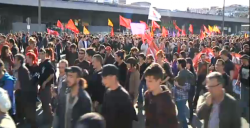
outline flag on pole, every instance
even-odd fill
[[[130,29],[130,27],[131,19],[128,19],[121,16],[119,16],[120,26],[123,26],[129,29]]]
[[[162,27],[162,36],[164,37],[168,36],[168,31],[163,25]]]
[[[110,36],[113,37],[114,36],[114,32],[113,27],[111,29]]]
[[[155,31],[156,28],[161,29],[159,24],[153,20],[152,19],[152,23],[151,23],[153,31]]]
[[[109,18],[108,20],[108,26],[114,27],[113,26],[113,24]]]
[[[69,29],[75,33],[79,33],[79,31],[75,25],[72,19],[71,18],[68,22],[68,24],[64,27],[68,29]]]
[[[193,34],[193,26],[194,25],[190,24],[189,29],[190,33]]]
[[[213,32],[213,28],[209,25],[208,26],[209,32],[212,33]]]
[[[51,35],[59,36],[59,33],[58,32],[47,28],[47,33]]]
[[[142,21],[139,22],[145,24],[147,30],[148,28],[149,30],[148,24],[147,26],[146,22]]]
[[[149,11],[148,19],[156,21],[161,21],[161,17],[160,13],[155,10],[152,6],[150,6]]]
[[[141,23],[131,23],[130,26],[131,26],[131,30],[133,35],[142,34],[144,34],[146,29],[146,28],[145,24]]]
[[[57,22],[57,27],[58,27],[62,30],[64,30],[64,28],[61,22],[60,21],[59,19]]]
[[[83,33],[87,35],[91,33],[86,29],[86,28],[84,25],[83,32]]]

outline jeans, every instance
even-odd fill
[[[189,114],[190,118],[189,116],[189,122],[192,122],[193,116],[193,109],[194,105],[193,107],[193,101],[195,93],[195,86],[191,86],[191,87],[189,91],[188,102],[189,108],[189,112],[190,116]]]
[[[187,100],[179,100],[181,101],[176,101],[176,104],[178,112],[178,119],[182,127],[180,128],[188,128],[188,126],[185,113],[186,103]]]
[[[147,90],[146,82],[143,80],[142,80],[139,87],[139,94],[138,99],[138,103],[143,103],[144,99],[144,95],[143,97],[144,94]]]
[[[241,85],[241,94],[240,99],[242,110],[243,115],[246,117],[246,120],[249,120],[249,87],[246,86],[248,85]]]
[[[52,114],[51,100],[52,101],[51,87],[50,85],[46,85],[44,89],[41,89],[40,87],[40,99],[42,103],[43,114],[44,122],[47,123],[51,123],[52,119],[53,119]]]

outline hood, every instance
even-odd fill
[[[14,78],[6,72],[5,72],[4,76],[0,79],[1,81],[8,80],[14,80]]]

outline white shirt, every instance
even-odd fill
[[[140,50],[146,55],[147,54],[148,44],[149,43],[143,43],[141,46]]]

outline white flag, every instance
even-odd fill
[[[149,11],[148,19],[156,21],[162,21],[160,20],[161,18],[161,17],[160,13],[155,10],[152,6],[150,6]]]

